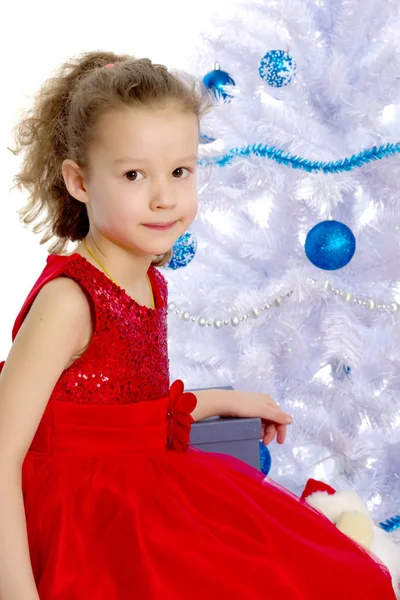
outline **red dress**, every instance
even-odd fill
[[[59,376],[23,465],[22,481],[31,561],[41,600],[237,600],[373,600],[395,600],[388,570],[335,528],[326,518],[252,468],[231,457],[188,449],[191,416],[196,400],[192,394],[183,392],[183,384],[175,381],[170,392],[167,347],[167,285],[161,273],[151,266],[149,273],[157,305],[154,310],[139,305],[103,273],[78,254],[67,256],[50,255],[44,270],[24,304],[13,329],[14,338],[35,297],[45,283],[58,276],[66,276],[80,283],[92,306],[94,332],[88,350]]]

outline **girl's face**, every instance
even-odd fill
[[[199,135],[198,120],[195,115],[183,112],[171,106],[163,108],[129,108],[111,112],[100,120],[98,136],[89,151],[89,168],[83,182],[86,193],[86,201],[91,228],[98,231],[111,241],[123,247],[136,256],[160,255],[170,250],[175,242],[189,227],[195,218],[197,210],[196,171]],[[171,225],[168,227],[153,227],[158,225]]]

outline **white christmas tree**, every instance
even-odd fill
[[[216,60],[236,84],[221,89],[231,97],[220,100],[202,125],[202,134],[216,141],[202,144],[199,178],[200,213],[191,230],[199,243],[194,260],[184,268],[167,270],[170,292],[171,375],[184,379],[188,388],[224,386],[268,393],[295,417],[284,446],[272,445],[272,478],[299,494],[309,476],[323,479],[338,489],[355,489],[367,502],[376,520],[400,513],[400,210],[400,122],[396,115],[400,96],[399,1],[362,0],[262,0],[245,4],[215,26],[200,48],[193,71],[200,77],[213,70]],[[314,237],[308,233],[319,224]]]

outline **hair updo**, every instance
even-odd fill
[[[27,203],[19,212],[23,222],[28,225],[41,216],[40,221],[33,226],[34,233],[45,232],[40,241],[41,245],[56,237],[48,251],[62,255],[70,241],[80,241],[89,233],[89,222],[86,205],[72,197],[65,186],[62,174],[62,164],[65,159],[72,159],[83,168],[87,165],[88,149],[96,134],[96,126],[100,118],[109,111],[123,106],[136,107],[162,106],[169,100],[175,101],[182,110],[193,113],[200,119],[211,107],[211,103],[198,80],[186,74],[170,71],[163,65],[154,64],[148,59],[136,59],[131,56],[98,51],[86,53],[65,63],[40,89],[33,106],[16,127],[16,154],[23,152],[22,168],[15,178],[18,188],[27,188],[29,195]],[[152,261],[159,266],[168,262],[171,256],[171,251]]]

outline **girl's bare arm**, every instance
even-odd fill
[[[0,600],[39,600],[31,566],[21,483],[21,470],[23,462],[55,384],[73,355],[86,345],[88,334],[91,330],[91,319],[89,302],[78,284],[69,279],[60,277],[44,286],[35,300],[14,342],[0,377]]]

